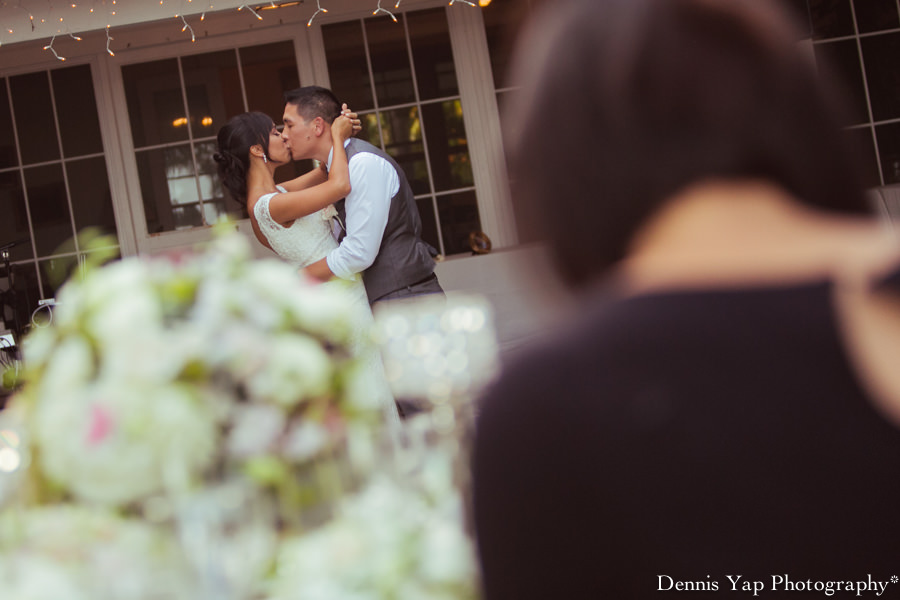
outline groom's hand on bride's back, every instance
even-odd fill
[[[318,261],[309,265],[304,268],[299,270],[300,275],[307,279],[317,283],[322,283],[328,281],[334,277],[334,274],[329,267],[325,258],[323,258]]]

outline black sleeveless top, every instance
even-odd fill
[[[832,282],[820,281],[801,285],[663,293],[599,302],[573,329],[519,360],[486,395],[478,421],[473,463],[474,514],[487,600],[656,598],[665,590],[682,597],[708,597],[763,586],[760,596],[777,597],[812,587],[813,594],[825,596],[827,582],[885,582],[885,596],[900,593],[891,576],[900,575],[900,430],[876,412],[845,354],[832,303]],[[900,292],[900,268],[877,285]]]

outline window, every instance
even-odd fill
[[[0,289],[5,289],[2,320],[6,329],[13,329],[13,308],[21,326],[27,324],[40,299],[54,297],[59,286],[84,260],[86,250],[77,234],[90,228],[118,239],[90,66],[84,65],[0,78],[0,215],[0,247],[7,247],[14,283],[14,295],[9,293],[9,275],[0,266]]]
[[[481,224],[446,14],[444,7],[403,13],[395,12],[397,22],[383,16],[326,25],[322,29],[331,88],[339,98],[362,116],[363,130],[361,137],[389,153],[403,168],[412,187],[423,223],[423,238],[446,255],[471,252],[468,241],[470,232],[481,230]]]
[[[815,55],[833,66],[846,88],[851,110],[851,121],[848,125],[852,142],[865,162],[867,187],[876,187],[900,183],[900,60],[900,9],[896,0],[808,0],[808,12]]]
[[[238,219],[247,217],[245,207],[227,197],[217,176],[216,165],[212,158],[216,148],[216,132],[232,116],[250,110],[263,112],[279,123],[283,112],[282,93],[300,85],[292,41],[274,43],[122,66],[122,72],[139,175],[147,233],[154,234],[215,224],[228,216]],[[277,182],[306,172],[312,165],[305,163],[282,166],[276,173]]]

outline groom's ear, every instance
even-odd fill
[[[317,136],[321,136],[322,135],[329,130],[328,124],[324,120],[322,117],[316,117],[314,120],[315,131]]]

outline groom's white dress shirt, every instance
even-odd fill
[[[374,261],[378,253],[387,223],[391,200],[399,190],[399,178],[396,171],[388,161],[370,152],[359,152],[350,158],[349,167],[351,190],[345,200],[346,221],[344,225],[347,232],[339,247],[326,255],[326,261],[330,269],[335,275],[344,279],[354,279],[356,274],[366,270]],[[330,172],[333,155],[333,148],[329,155],[326,167]],[[345,148],[349,143],[348,139],[344,144]]]

